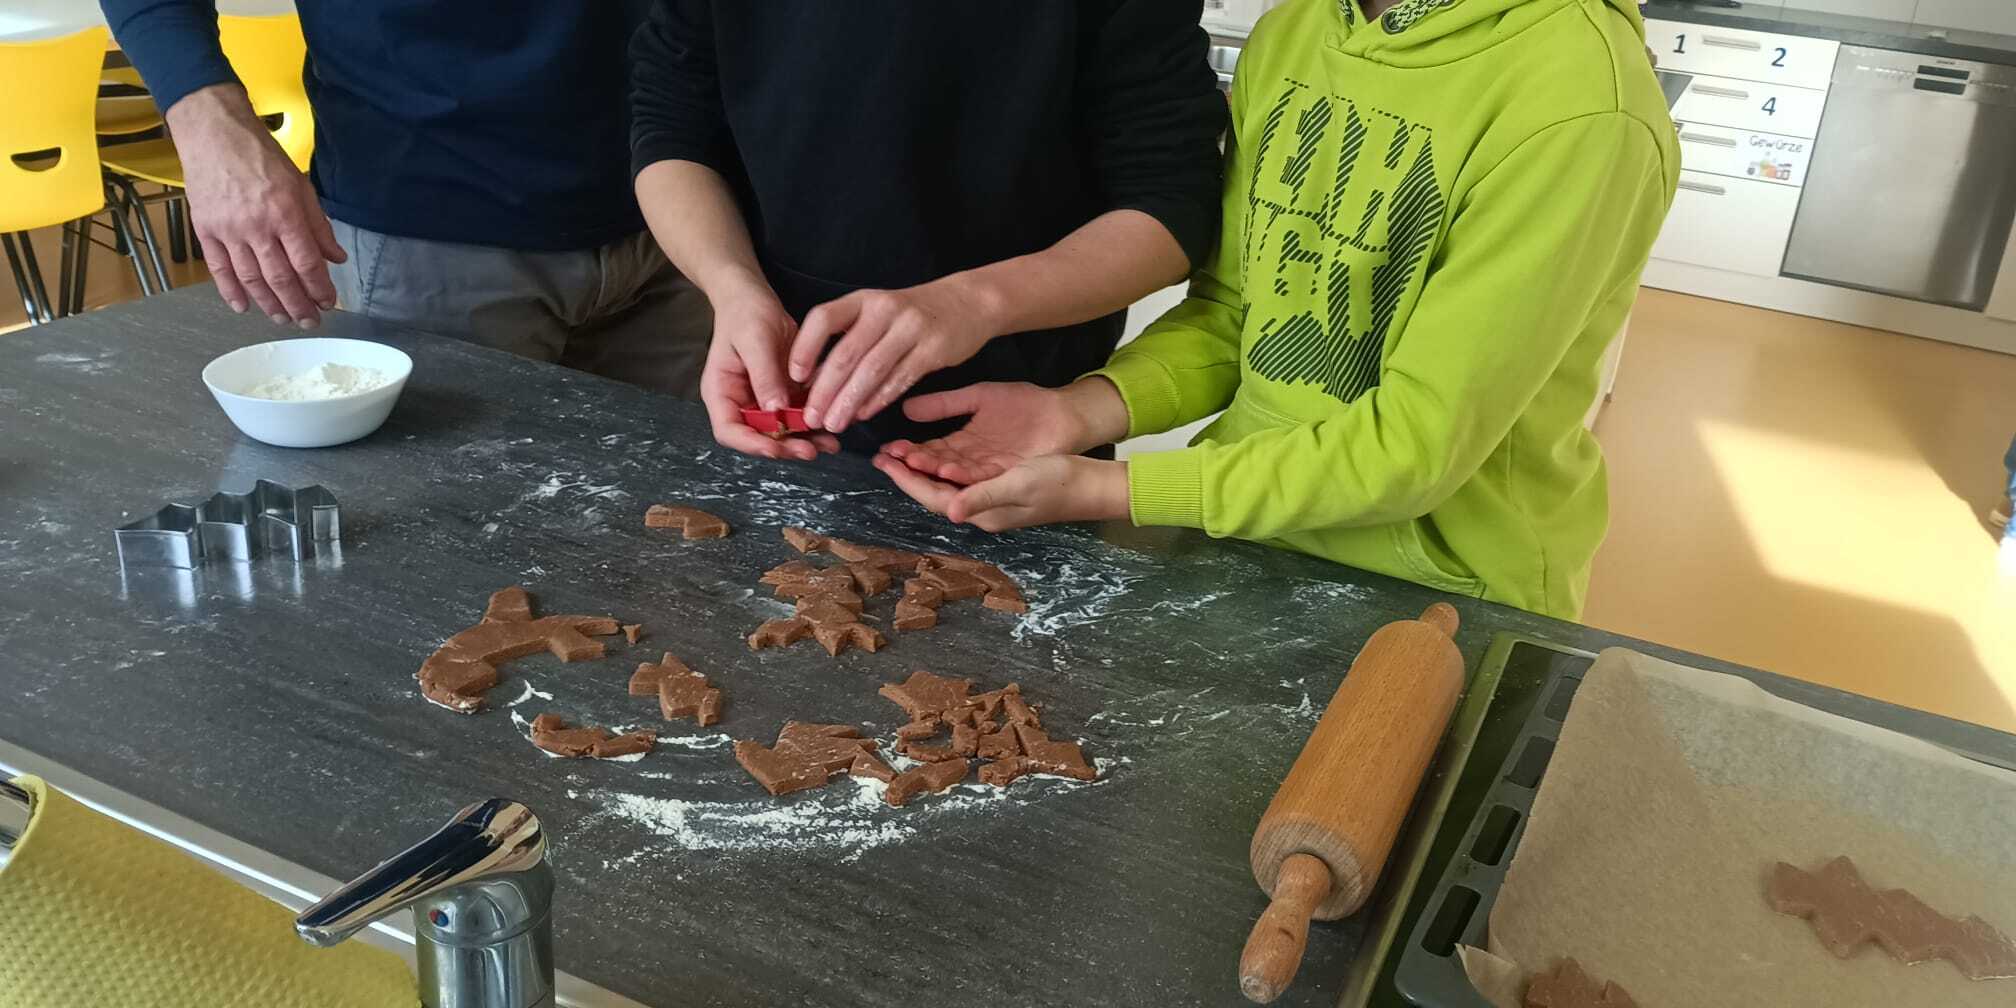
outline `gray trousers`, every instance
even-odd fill
[[[367,316],[636,384],[694,400],[711,337],[712,315],[707,298],[668,261],[647,231],[598,249],[566,252],[535,252],[390,236],[331,220],[337,241],[350,254],[347,262],[330,268],[340,307]]]

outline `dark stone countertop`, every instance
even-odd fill
[[[1767,3],[1753,3],[1731,9],[1676,0],[1652,0],[1641,8],[1647,18],[1770,32],[1776,32],[1923,55],[2016,66],[2016,37],[1991,33],[1813,11]]]
[[[750,460],[713,447],[697,407],[557,368],[334,315],[322,334],[375,337],[412,353],[415,375],[386,427],[355,445],[306,452],[269,448],[240,436],[210,400],[197,373],[217,353],[281,335],[260,318],[233,316],[204,286],[0,338],[0,738],[316,872],[348,878],[428,832],[466,802],[498,794],[530,804],[553,836],[558,965],[579,978],[654,1005],[885,1005],[900,999],[947,1005],[1237,1005],[1235,958],[1263,902],[1246,865],[1250,830],[1366,636],[1441,597],[1424,588],[1249,544],[1111,528],[1059,528],[995,537],[953,528],[913,506],[858,461],[803,467]],[[729,736],[771,738],[786,718],[863,723],[886,740],[902,718],[875,688],[918,667],[1025,687],[1057,735],[1081,735],[1107,772],[1098,784],[1027,778],[1003,795],[974,785],[893,810],[852,781],[778,801],[765,796],[729,756]],[[955,603],[937,631],[902,637],[884,652],[830,658],[810,644],[752,655],[742,636],[783,607],[756,588],[759,572],[792,556],[776,532],[788,523],[886,544],[964,552],[1000,563],[1023,580],[1034,609],[1023,619]],[[341,556],[300,567],[272,558],[183,577],[164,570],[120,572],[110,529],[170,501],[191,501],[259,479],[330,486],[345,508]],[[641,645],[613,644],[608,660],[564,666],[543,654],[508,665],[492,711],[464,718],[420,701],[411,674],[440,641],[477,620],[488,592],[514,582],[533,589],[542,612],[610,614],[648,626]],[[528,744],[514,719],[549,710],[589,723],[661,725],[666,744],[636,763],[551,760]],[[670,649],[726,690],[726,721],[712,730],[658,722],[652,704],[624,693],[631,667]],[[1499,630],[1594,650],[1627,640],[1471,600],[1456,600],[1466,622],[1458,643],[1473,663]],[[1300,983],[1280,1004],[1330,1006],[1359,934],[1350,921],[1316,927]],[[692,544],[640,527],[647,504],[691,501],[732,521],[732,538]],[[1912,714],[1922,732],[1992,749],[1984,730]]]

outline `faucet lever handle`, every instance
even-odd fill
[[[432,835],[386,861],[304,910],[296,919],[296,932],[311,944],[322,947],[333,946],[387,915],[460,886],[528,871],[544,864],[545,841],[538,818],[525,806],[499,797],[468,806]]]

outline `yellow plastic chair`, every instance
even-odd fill
[[[221,16],[218,20],[221,49],[245,88],[256,115],[280,120],[272,135],[299,170],[306,172],[313,152],[314,120],[302,78],[306,55],[298,15],[259,16]],[[186,184],[182,163],[171,136],[131,143],[110,143],[101,148],[102,160],[113,177],[114,193],[124,210],[136,216],[139,233],[164,287],[167,281],[145,204],[177,200]],[[142,197],[134,185],[137,181],[163,186],[162,194]]]
[[[89,220],[108,206],[92,116],[108,32],[99,27],[64,37],[25,43],[0,44],[0,238],[30,322],[42,323],[82,307],[82,280],[73,287],[73,259],[81,262],[89,247]],[[64,255],[57,302],[50,301],[27,231],[56,226],[64,227]],[[152,292],[136,254],[132,260],[144,292]],[[113,214],[114,232],[125,236],[124,221]]]

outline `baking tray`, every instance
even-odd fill
[[[1496,667],[1498,687],[1475,744],[1477,754],[1458,781],[1426,863],[1433,885],[1419,888],[1402,924],[1404,941],[1397,955],[1389,957],[1383,1003],[1429,1008],[1492,1008],[1470,983],[1455,952],[1456,945],[1485,946],[1488,920],[1576,691],[1596,656],[1515,635],[1498,635],[1480,664],[1479,679]],[[1921,738],[1886,712],[1904,714],[1903,708],[1858,703],[1853,711],[1826,703],[1826,695],[1855,703],[1853,695],[1824,691],[1770,674],[1737,669],[1733,673],[1784,699]],[[1985,764],[2011,769],[2009,762],[1944,743],[1933,743]]]

